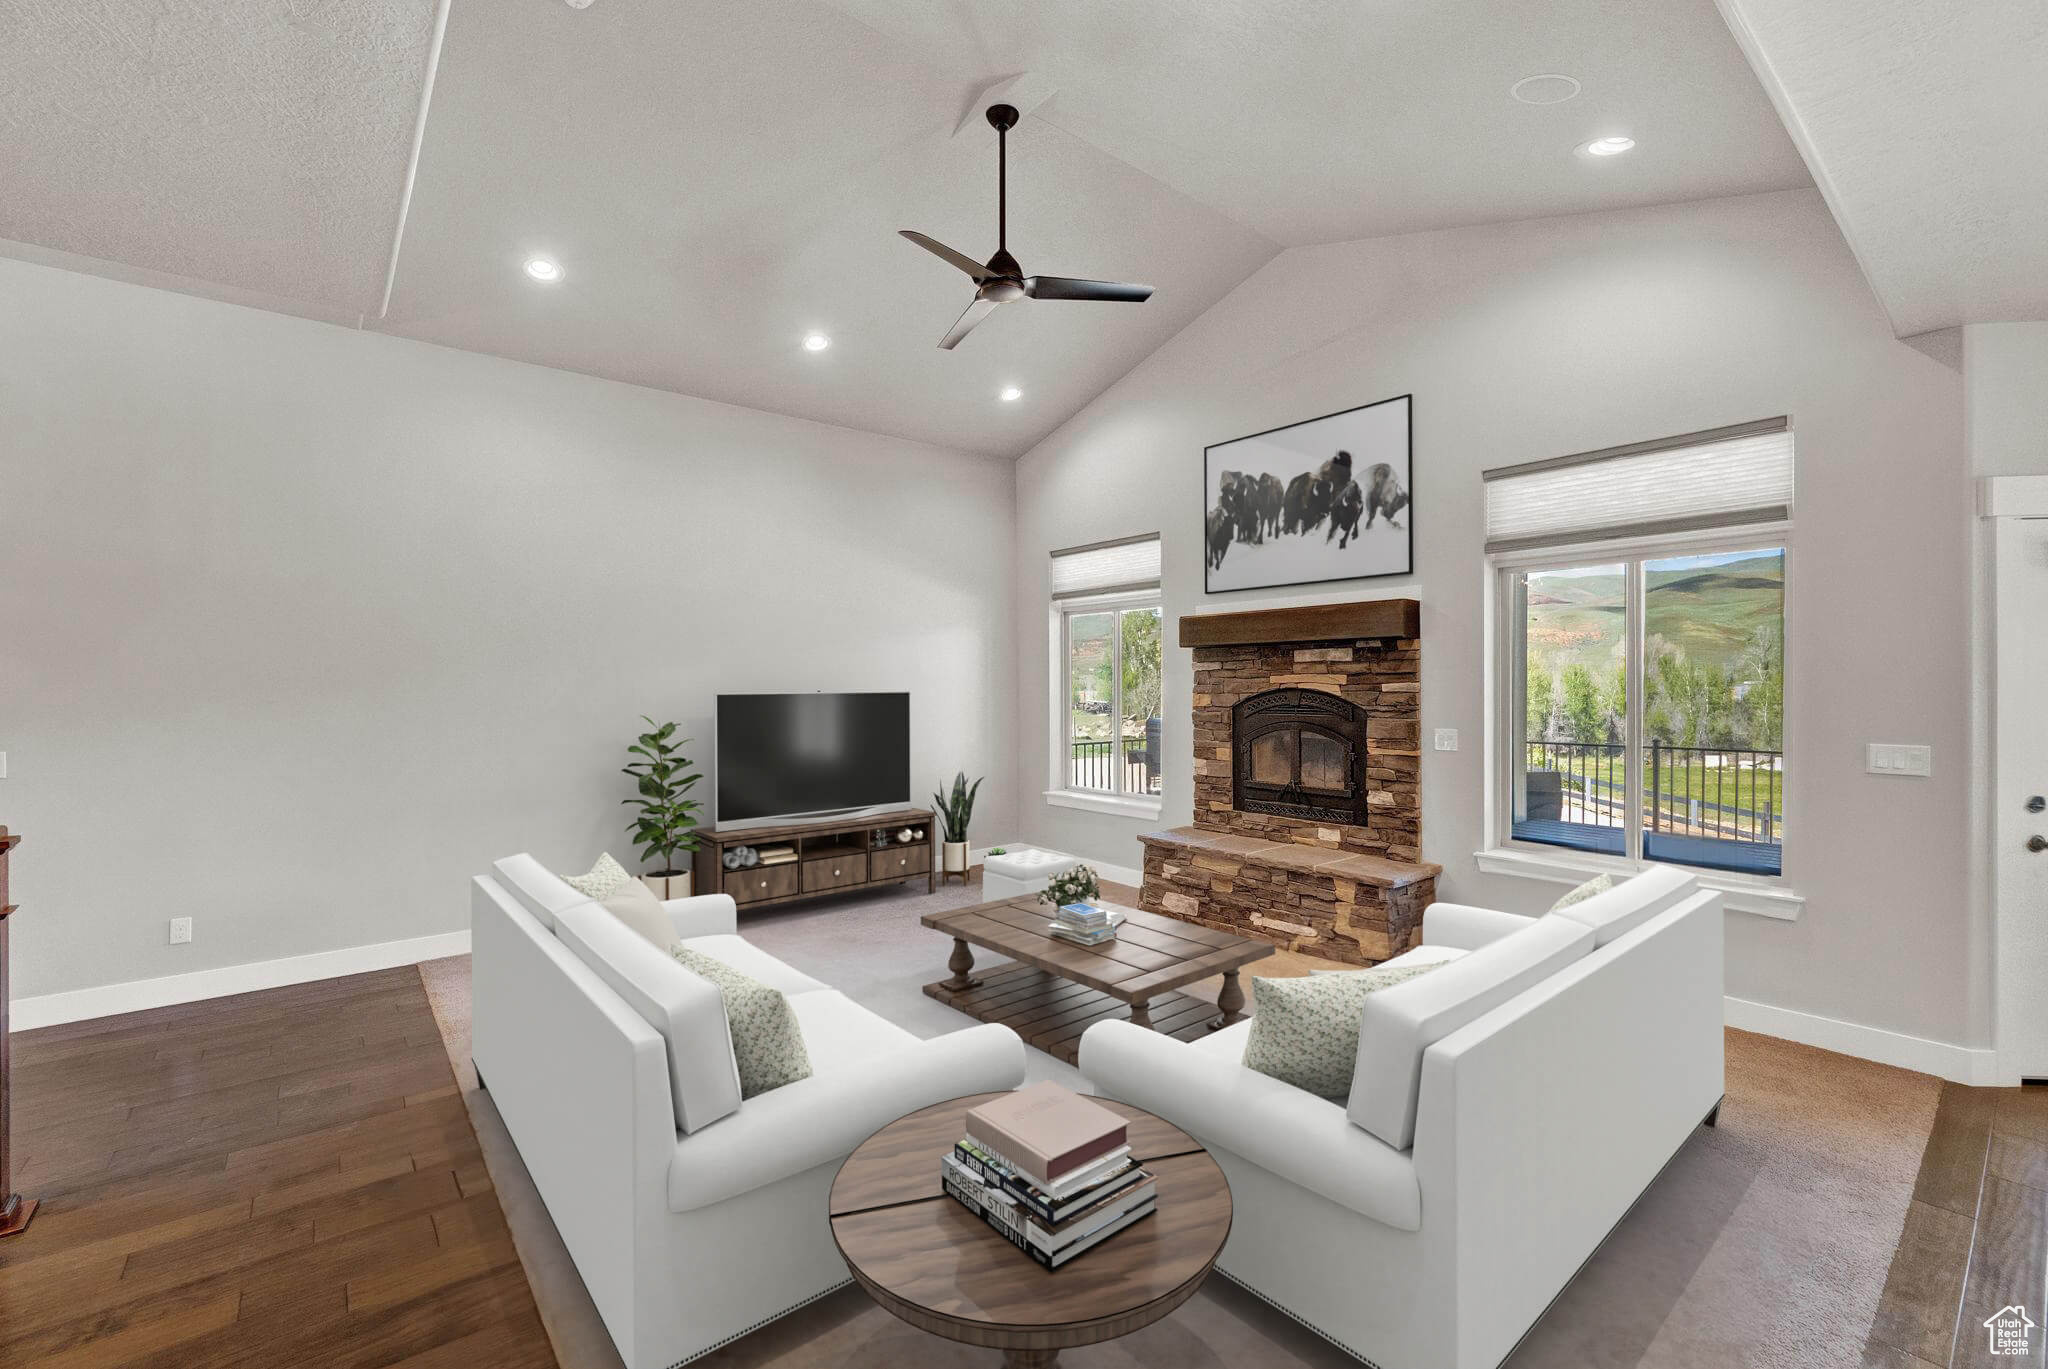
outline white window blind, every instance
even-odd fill
[[[1723,429],[1484,471],[1489,553],[1627,536],[1651,535],[1782,521],[1791,515],[1794,484],[1793,440],[1788,419],[1781,417]]]
[[[1051,556],[1052,599],[1059,600],[1087,595],[1157,589],[1161,578],[1160,540],[1157,534],[1148,535],[1053,552]]]

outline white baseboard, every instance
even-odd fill
[[[1142,887],[1143,873],[1141,869],[1092,861],[1088,864],[1096,873],[1099,878],[1134,887]]]
[[[1723,1000],[1726,1026],[1764,1034],[1961,1083],[1986,1086],[1997,1081],[1996,1051],[1975,1049],[1728,996]]]
[[[10,1006],[11,1030],[20,1031],[408,965],[470,952],[471,933],[461,931],[64,992],[14,1000]]]

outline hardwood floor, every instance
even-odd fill
[[[2034,1329],[2027,1356],[1991,1355],[1984,1320],[2011,1304],[2023,1306],[2038,1323],[2048,1321],[2048,1088],[1977,1088],[1945,1083],[1900,1241],[1889,1271],[1864,1356],[1865,1369],[1942,1369],[1991,1364],[2048,1369],[2048,1326]]]
[[[0,1244],[0,1366],[78,1369],[133,1365],[262,1366],[550,1367],[555,1365],[416,969],[405,968],[19,1034],[13,1038],[18,1187],[44,1203],[28,1232]]]

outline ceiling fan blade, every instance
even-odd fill
[[[1154,292],[1151,286],[1137,284],[1108,282],[1049,276],[1033,276],[1023,282],[1024,293],[1031,298],[1045,300],[1079,300],[1117,302],[1144,302]]]
[[[953,349],[998,306],[999,301],[977,297],[966,309],[939,345],[943,349]]]
[[[989,278],[988,270],[984,265],[949,247],[923,234],[910,230],[899,230],[900,235],[938,256],[975,279],[978,283]]]

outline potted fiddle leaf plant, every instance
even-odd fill
[[[692,893],[692,876],[686,862],[678,861],[678,852],[695,852],[698,842],[694,832],[701,803],[686,796],[702,776],[689,770],[693,762],[679,754],[679,747],[689,740],[675,741],[676,723],[655,724],[651,718],[642,716],[649,728],[627,750],[636,757],[622,772],[636,778],[637,796],[622,801],[638,811],[629,830],[645,864],[655,867],[640,877],[643,883],[660,899],[687,897]]]
[[[934,793],[934,807],[944,827],[944,841],[942,847],[942,869],[945,875],[959,874],[965,882],[969,869],[968,854],[969,850],[968,831],[977,792],[983,777],[975,780],[971,787],[962,771],[957,773],[949,794]]]

